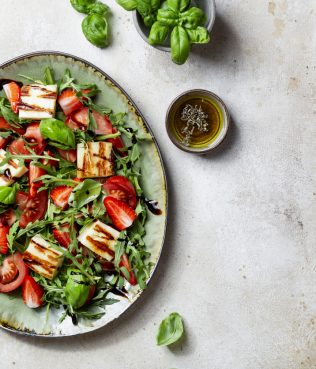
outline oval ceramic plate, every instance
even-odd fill
[[[151,253],[150,261],[154,263],[148,283],[158,262],[164,240],[167,210],[167,202],[166,179],[162,161],[157,144],[147,123],[133,102],[121,87],[105,73],[90,63],[74,56],[57,52],[37,52],[21,56],[5,63],[0,66],[0,78],[6,78],[20,80],[26,83],[28,82],[17,75],[22,74],[41,79],[45,66],[50,66],[54,69],[56,78],[62,77],[66,68],[69,68],[73,76],[81,83],[96,83],[101,91],[98,98],[98,102],[109,107],[115,112],[127,112],[127,125],[138,130],[145,139],[141,147],[142,155],[141,159],[142,177],[142,186],[147,197],[158,201],[162,214],[156,217],[150,213],[146,225],[146,233],[145,240],[147,248]],[[51,310],[47,317],[45,308],[39,309],[30,309],[24,305],[20,295],[0,294],[0,326],[15,332],[25,334],[54,337],[75,335],[92,331],[104,326],[118,317],[131,306],[134,301],[140,296],[142,291],[135,287],[129,290],[128,298],[120,298],[119,302],[105,307],[106,312],[104,316],[98,320],[80,321],[78,325],[73,325],[69,316],[61,323],[58,322],[63,310]]]

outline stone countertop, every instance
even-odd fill
[[[83,16],[73,10],[67,0],[26,0],[1,0],[0,63],[21,54],[39,50],[59,50],[87,59],[108,73],[130,94],[150,124],[161,148],[167,171],[170,194],[169,224],[163,254],[150,287],[125,315],[110,325],[94,333],[67,339],[36,339],[0,331],[1,368],[41,369],[45,368],[82,369],[287,369],[312,368],[316,366],[316,145],[315,71],[316,65],[316,1],[274,0],[218,0],[216,21],[209,46],[195,47],[188,62],[182,66],[173,65],[167,53],[156,50],[143,42],[133,26],[131,14],[123,10],[112,0],[108,2],[112,9],[113,42],[106,50],[97,49],[85,40],[80,25]],[[178,94],[190,88],[202,88],[211,90],[223,98],[230,110],[233,122],[227,141],[216,154],[199,158],[179,151],[168,139],[164,126],[165,112],[171,100]],[[187,334],[183,342],[172,349],[155,346],[155,334],[160,320],[171,311],[179,311],[184,317]]]

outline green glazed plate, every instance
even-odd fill
[[[54,51],[47,51],[28,54],[16,58],[5,63],[0,66],[0,78],[16,79],[26,83],[18,74],[22,74],[41,79],[45,66],[52,66],[58,79],[62,76],[66,68],[69,68],[73,76],[81,83],[96,83],[102,92],[99,95],[98,102],[109,107],[115,112],[127,112],[127,125],[135,129],[147,139],[143,141],[141,148],[142,152],[141,165],[143,175],[142,184],[146,197],[158,201],[162,214],[158,216],[150,214],[146,224],[146,234],[145,239],[148,250],[151,254],[150,261],[154,263],[148,283],[158,262],[164,240],[166,224],[167,208],[167,196],[165,172],[157,144],[147,123],[131,99],[119,85],[105,73],[90,63],[74,56]],[[0,326],[11,331],[24,334],[53,337],[76,335],[92,331],[104,326],[118,317],[132,305],[142,292],[137,286],[128,290],[128,298],[113,297],[118,298],[120,302],[105,307],[106,312],[104,316],[97,320],[80,320],[78,325],[73,325],[69,316],[61,323],[58,322],[63,310],[52,309],[47,317],[46,308],[38,309],[30,309],[23,304],[20,292],[14,294],[0,294]]]

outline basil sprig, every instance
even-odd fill
[[[164,346],[172,344],[176,342],[183,336],[184,332],[184,328],[182,318],[179,313],[173,312],[163,320],[160,324],[157,335],[156,339],[157,341],[157,345]]]
[[[76,145],[75,135],[73,131],[61,121],[53,118],[49,118],[47,119],[43,119],[40,124],[40,131],[43,138],[48,139],[50,145],[64,150],[75,149]]]
[[[12,187],[6,186],[0,186],[0,203],[8,205],[9,204],[14,204],[15,202],[16,194],[18,187],[17,185],[13,185]]]

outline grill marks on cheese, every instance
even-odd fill
[[[23,255],[23,258],[26,265],[35,272],[46,278],[53,279],[57,273],[58,269],[61,265],[63,261],[63,255],[61,251],[55,249],[45,240],[39,235],[35,235],[30,241],[29,245]]]
[[[113,260],[115,253],[115,245],[120,234],[118,231],[111,227],[98,220],[93,223],[84,229],[83,232],[79,235],[78,240],[85,246],[98,255],[109,261]]]
[[[21,88],[21,101],[19,105],[19,117],[22,119],[34,119],[36,120],[46,118],[50,118],[54,117],[55,113],[57,96],[57,85],[41,85],[34,84],[30,85],[26,85]]]
[[[114,175],[114,164],[112,160],[112,143],[106,142],[89,142],[85,143],[81,143],[77,145],[77,178],[89,178],[106,177]]]

